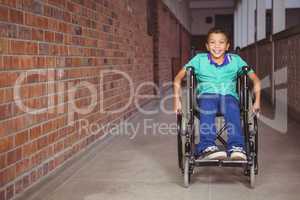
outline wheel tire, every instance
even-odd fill
[[[251,165],[250,170],[250,187],[253,188],[255,187],[255,165],[253,165],[255,164]]]
[[[178,154],[178,164],[180,169],[183,170],[183,160],[182,145],[182,140],[180,135],[178,133],[177,140],[178,143],[176,144],[178,145],[177,147],[178,149],[177,148]]]
[[[190,172],[189,159],[185,159],[184,170],[184,187],[187,188],[189,187],[190,179]]]
[[[184,157],[183,159],[184,155],[183,153],[184,151],[183,146],[182,133],[183,129],[182,131],[182,114],[178,114],[177,117],[177,149],[178,163],[180,170],[181,168],[181,170],[183,174],[184,166]]]

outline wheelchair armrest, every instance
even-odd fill
[[[187,65],[186,70],[189,70],[194,71],[194,70],[193,66],[188,66]]]
[[[239,76],[247,75],[249,71],[253,69],[251,66],[244,66],[242,67],[242,71],[243,73]]]

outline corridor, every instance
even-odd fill
[[[300,194],[300,148],[299,143],[300,117],[300,0],[0,0],[0,200],[81,200],[194,199],[221,200],[225,199],[274,200],[297,200]],[[240,67],[247,65],[252,68],[261,80],[262,113],[259,119],[259,171],[254,190],[249,187],[249,177],[243,176],[241,168],[202,167],[196,169],[189,188],[184,188],[182,174],[178,167],[176,121],[172,106],[174,79],[183,66],[197,54],[208,52],[207,32],[213,28],[221,30],[227,46],[222,51],[217,44],[214,51],[224,59],[222,65],[232,64],[231,55],[239,59],[234,65]],[[232,75],[237,76],[236,72],[227,67],[232,91],[235,95]],[[218,68],[211,62],[214,71],[209,76],[215,80]],[[222,73],[217,83],[223,85]]]
[[[100,200],[104,199],[117,200],[154,200],[182,199],[189,200],[199,199],[216,200],[230,199],[249,200],[263,200],[267,199],[278,200],[299,200],[300,175],[299,171],[300,163],[300,147],[298,143],[300,136],[298,132],[300,125],[291,119],[288,124],[288,132],[283,134],[260,122],[259,127],[259,173],[257,177],[255,190],[250,188],[248,177],[244,176],[241,168],[232,168],[206,167],[196,168],[189,188],[183,188],[183,177],[177,165],[177,153],[176,130],[168,130],[162,127],[160,133],[154,128],[166,124],[171,128],[175,122],[174,115],[170,115],[160,112],[154,115],[147,115],[139,113],[127,122],[134,125],[136,132],[114,134],[105,138],[85,155],[77,159],[72,166],[68,167],[39,187],[30,192],[21,199],[32,200]],[[159,105],[158,101],[153,101],[145,106],[146,110],[156,109]],[[266,103],[262,112],[265,116],[270,115],[270,107]],[[172,103],[168,102],[166,107],[170,108]]]

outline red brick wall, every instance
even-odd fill
[[[300,94],[299,90],[300,84],[300,79],[299,75],[300,71],[300,48],[299,50],[300,42],[300,34],[297,34],[290,37],[285,38],[275,41],[274,48],[275,57],[275,61],[274,72],[287,67],[287,84],[281,84],[275,85],[275,89],[288,88],[288,114],[295,119],[300,120],[299,114],[300,112]]]
[[[158,74],[159,78],[159,86],[162,87],[167,83],[173,80],[173,78],[178,70],[174,69],[172,75],[172,58],[176,58],[174,59],[180,61],[175,63],[183,62],[190,54],[190,35],[185,31],[183,27],[178,21],[172,14],[168,8],[160,1],[158,3],[158,31],[159,35],[158,46],[158,56],[159,70]],[[175,66],[177,69],[182,66]]]
[[[266,77],[269,77],[270,82],[271,80],[271,86],[272,84],[272,61],[272,44],[269,42],[265,42],[267,43],[260,44],[258,47],[258,54],[257,73],[261,80],[262,79]],[[272,91],[272,86],[271,87],[265,88],[263,91],[263,95],[264,93],[266,97],[271,103]]]
[[[257,73],[258,72],[256,68],[256,48],[255,45],[254,45],[247,47],[247,51],[243,50],[240,52],[240,56],[247,61],[247,64],[254,68],[254,70],[255,68]]]
[[[268,76],[270,81],[272,78],[272,43],[266,40],[263,41],[259,42],[257,48],[257,53],[258,57],[257,58],[257,64],[256,61],[256,47],[253,45],[250,46],[241,50],[240,54],[243,59],[251,66],[255,68],[257,74],[260,79],[263,79]],[[272,92],[272,87],[268,87],[263,89],[262,93],[269,102],[271,102]]]
[[[147,35],[146,16],[146,0],[131,1],[109,0],[51,0],[45,1],[23,0],[1,0],[0,5],[0,200],[10,199],[25,190],[31,185],[61,166],[67,160],[100,137],[102,133],[93,134],[78,128],[79,119],[87,119],[89,123],[106,124],[113,121],[126,118],[134,112],[136,107],[132,105],[120,114],[106,114],[99,111],[101,97],[105,96],[103,102],[105,108],[111,107],[118,108],[127,103],[129,96],[129,86],[124,78],[117,75],[105,76],[104,85],[100,84],[100,73],[107,69],[120,70],[129,74],[133,81],[134,87],[145,81],[153,81],[153,38]],[[80,88],[75,92],[76,105],[81,108],[86,107],[92,100],[92,95],[96,95],[97,106],[91,112],[84,114],[74,114],[75,125],[68,124],[70,99],[69,86],[80,83],[89,83],[96,87],[96,94],[92,94],[87,88]],[[45,112],[39,114],[29,113],[21,110],[14,99],[13,89],[16,81],[21,75],[26,75],[20,89],[20,97],[19,101],[32,108],[46,108]],[[161,69],[167,79],[171,79],[167,69],[170,63]],[[148,88],[143,90],[143,93],[150,94],[153,90]],[[103,86],[104,92],[100,94],[100,88]]]
[[[287,88],[287,92],[288,102],[280,102],[285,104],[287,103],[288,109],[288,115],[296,120],[300,120],[299,114],[300,112],[299,105],[300,107],[300,95],[299,90],[300,84],[300,78],[298,75],[300,71],[300,56],[300,48],[299,50],[300,42],[300,27],[298,26],[292,28],[273,35],[273,43],[274,53],[272,47],[272,42],[266,40],[258,42],[258,53],[257,51],[258,59],[257,67],[258,76],[262,79],[268,76],[271,83],[271,87],[264,89],[263,91],[269,101],[271,101],[272,91],[272,84],[275,83],[274,87],[275,93],[277,89],[283,89]],[[275,73],[282,69],[287,69],[287,83],[276,83],[275,77],[276,76],[272,77],[272,60],[274,56],[274,71]],[[253,45],[244,49],[243,50],[242,54],[251,60],[255,60],[255,47],[253,50]],[[285,76],[282,74],[277,75],[281,78]],[[276,103],[276,94],[274,94],[275,98]]]
[[[182,48],[181,63],[182,66],[188,62],[191,57],[191,51],[190,53],[191,47],[191,36],[189,32],[183,28],[181,30],[181,39],[182,43],[181,48]]]

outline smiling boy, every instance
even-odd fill
[[[244,136],[241,128],[240,117],[240,112],[238,95],[236,89],[236,83],[238,76],[243,73],[242,67],[247,66],[247,64],[239,55],[227,53],[230,46],[229,40],[227,35],[222,29],[213,28],[208,32],[207,36],[206,47],[209,53],[201,53],[192,58],[180,71],[175,78],[174,83],[174,111],[177,112],[181,111],[182,107],[180,99],[181,83],[186,74],[186,67],[193,67],[198,85],[196,90],[197,94],[197,105],[200,111],[199,118],[200,122],[200,142],[196,147],[196,154],[203,159],[215,159],[224,160],[228,154],[231,160],[247,160],[245,151]],[[226,131],[228,135],[227,146],[227,152],[219,150],[215,143],[216,137],[215,118],[217,112],[221,112],[224,117],[226,124],[232,127]],[[254,71],[250,70],[247,74],[253,82],[254,86],[255,100],[253,106],[253,111],[256,112],[260,110],[260,81]],[[209,127],[204,129],[202,127]]]

